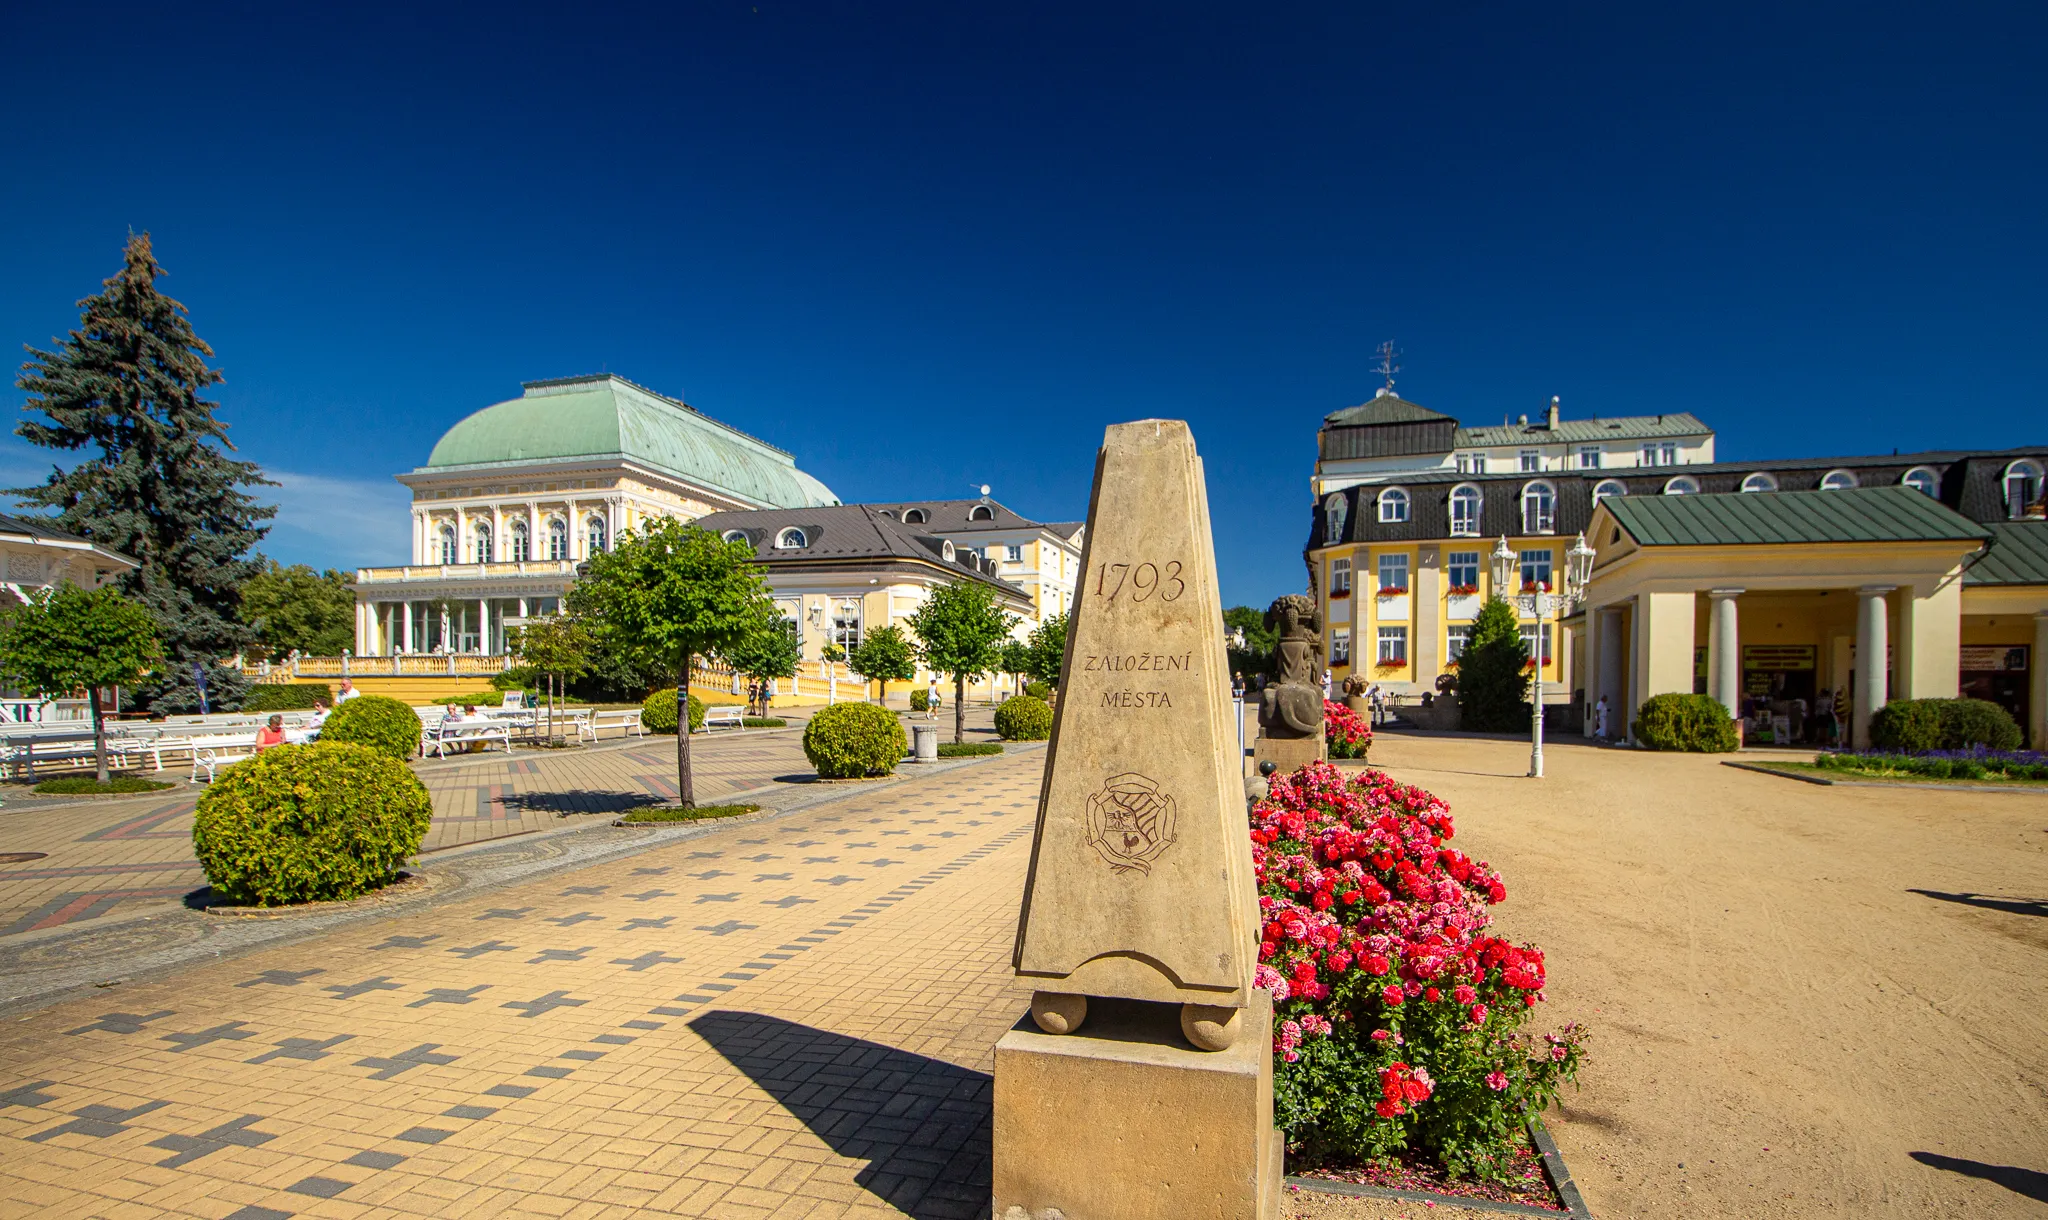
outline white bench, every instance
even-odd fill
[[[430,752],[445,759],[450,747],[466,747],[471,744],[479,744],[487,747],[490,742],[500,742],[509,753],[511,746],[510,728],[506,724],[481,721],[456,721],[444,719],[427,734],[423,744],[423,754]]]
[[[192,781],[198,783],[201,771],[205,772],[207,782],[212,782],[219,767],[253,758],[256,753],[256,732],[242,733],[198,735],[189,738],[193,761]]]
[[[703,723],[703,731],[708,732],[715,727],[728,726],[734,729],[744,731],[744,709],[736,704],[716,707],[706,707]]]
[[[602,729],[616,727],[622,729],[622,736],[648,735],[642,721],[640,708],[612,710],[592,710],[586,722],[579,722],[579,729],[587,722],[590,739],[596,740]]]

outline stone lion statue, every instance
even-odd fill
[[[1258,718],[1264,735],[1277,738],[1319,736],[1322,732],[1324,698],[1321,683],[1323,667],[1322,621],[1313,601],[1306,596],[1297,594],[1276,598],[1264,616],[1264,625],[1278,635],[1275,651],[1276,682],[1263,691]]]

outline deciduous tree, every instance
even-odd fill
[[[111,588],[87,591],[69,583],[37,592],[0,625],[0,670],[20,688],[48,700],[63,697],[82,689],[88,693],[94,733],[96,775],[102,785],[108,781],[102,691],[104,687],[134,685],[164,659],[153,616],[144,606]]]
[[[623,533],[612,551],[595,554],[569,596],[570,609],[585,618],[599,644],[629,663],[677,675],[680,730],[677,745],[678,790],[683,807],[695,807],[686,704],[692,663],[695,657],[728,656],[774,611],[749,543],[721,541],[716,535],[669,517],[648,523],[643,534]]]
[[[864,679],[879,683],[880,702],[886,707],[886,685],[889,680],[910,681],[915,675],[915,658],[912,646],[899,627],[887,625],[868,632],[848,659],[849,668]]]
[[[256,632],[258,646],[273,661],[282,659],[293,650],[312,656],[332,657],[353,646],[355,604],[352,575],[334,569],[318,572],[304,564],[286,567],[269,560],[266,569],[242,584],[239,618]]]
[[[138,695],[153,708],[171,711],[197,710],[200,700],[191,665],[215,666],[207,684],[221,702],[238,701],[246,683],[239,671],[216,664],[251,645],[257,635],[237,614],[241,586],[263,568],[250,549],[264,537],[276,509],[257,503],[245,489],[269,484],[254,464],[229,458],[225,427],[201,393],[223,379],[206,361],[214,352],[192,329],[184,306],[157,290],[162,271],[146,234],[129,236],[124,266],[97,295],[80,300],[81,323],[49,351],[32,347],[17,384],[29,396],[22,409],[38,416],[18,424],[17,434],[38,447],[87,455],[35,486],[9,492],[29,505],[55,510],[54,523],[141,562],[118,583],[152,613],[169,662]]]
[[[909,620],[912,632],[919,639],[919,651],[928,668],[953,675],[955,686],[955,743],[964,739],[964,699],[966,683],[994,671],[999,661],[1001,645],[1019,619],[998,606],[993,588],[979,581],[961,581],[937,586]]]
[[[513,632],[508,641],[509,650],[548,679],[547,737],[551,738],[557,688],[590,670],[594,648],[592,634],[582,621],[571,615],[544,615],[529,619],[526,625]]]

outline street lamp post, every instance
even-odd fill
[[[1512,599],[1519,613],[1535,619],[1534,669],[1531,690],[1532,709],[1530,778],[1543,778],[1543,718],[1544,668],[1549,637],[1548,624],[1553,619],[1560,620],[1571,603],[1584,595],[1595,554],[1581,533],[1568,553],[1555,593],[1548,582],[1536,582],[1533,589]],[[1495,591],[1515,587],[1517,558],[1503,534],[1490,558]]]

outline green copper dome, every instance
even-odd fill
[[[556,460],[610,458],[631,461],[762,507],[798,508],[837,504],[840,500],[827,486],[797,468],[791,455],[686,406],[614,375],[523,383],[524,396],[482,409],[458,422],[438,441],[421,473],[523,465]]]

